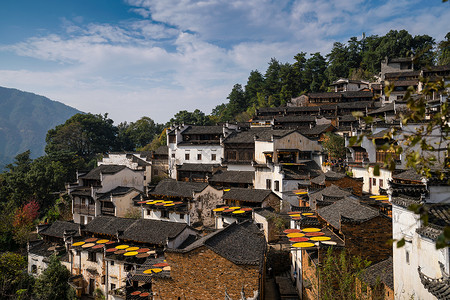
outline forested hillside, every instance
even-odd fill
[[[59,102],[54,101],[42,96],[9,88],[0,87],[0,170],[7,164],[11,162],[16,155],[27,150],[31,150],[31,156],[35,158],[44,155],[45,139],[47,131],[59,124],[63,123],[69,118],[80,111]]]

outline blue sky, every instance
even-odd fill
[[[38,0],[8,0],[0,3],[0,85],[36,93],[64,103],[86,112],[107,113],[117,123],[124,121],[135,121],[143,116],[148,116],[159,122],[165,122],[180,110],[193,110],[198,108],[208,114],[217,104],[224,103],[234,83],[245,84],[250,71],[256,69],[264,73],[271,56],[283,62],[292,62],[294,55],[301,51],[328,53],[334,41],[346,42],[352,36],[361,37],[362,33],[384,35],[391,29],[407,29],[412,35],[427,34],[440,41],[450,29],[450,5],[439,0],[334,1],[330,0],[208,0],[201,1],[183,0]]]

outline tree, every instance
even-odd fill
[[[438,65],[446,65],[450,64],[450,32],[448,32],[445,37],[445,40],[441,41],[438,45],[437,54],[437,59]]]
[[[358,295],[356,294],[356,290],[357,279],[370,264],[371,263],[366,260],[361,259],[360,257],[352,256],[344,250],[339,252],[335,251],[330,247],[327,251],[319,271],[320,289],[320,299],[328,300],[341,299],[358,299]]]
[[[0,299],[25,299],[30,297],[33,283],[33,277],[28,275],[26,271],[27,265],[26,257],[22,256],[22,255],[10,252],[0,253]]]
[[[171,124],[177,124],[182,125],[180,124],[193,125],[198,125],[202,126],[207,125],[213,125],[213,124],[212,120],[201,111],[197,109],[193,111],[195,112],[189,112],[185,110],[181,111],[174,115],[174,117],[170,119],[169,123],[167,125],[168,128]]]
[[[326,150],[329,156],[329,158],[338,159],[344,159],[346,156],[345,143],[345,139],[342,137],[336,134],[329,132],[325,133],[325,138],[322,144],[324,149]]]
[[[156,137],[160,134],[164,125],[155,123],[151,118],[147,117],[143,117],[135,122],[129,124],[123,123],[119,124],[118,131],[119,132],[117,138],[119,142],[119,145],[123,147],[122,149],[116,149],[119,150],[134,151],[147,145]]]
[[[246,110],[247,108],[246,98],[244,92],[241,85],[239,84],[235,84],[227,98],[229,102],[227,106],[227,111],[228,109],[231,116],[235,116],[240,113]]]
[[[313,92],[321,92],[326,91],[327,83],[327,78],[325,72],[327,64],[325,59],[319,52],[311,54],[310,58],[306,61],[305,66],[302,77],[309,88],[308,91]]]
[[[105,153],[113,149],[116,139],[117,129],[113,124],[113,120],[109,119],[107,115],[93,114],[82,114],[80,113],[73,116],[63,124],[57,126],[49,131],[46,138],[47,146],[46,144],[45,152],[50,155],[56,152],[66,152],[73,153],[82,157],[89,159],[99,153]]]
[[[29,239],[29,234],[33,231],[34,227],[34,220],[38,217],[39,213],[39,204],[34,199],[26,204],[22,207],[17,209],[14,215],[13,223],[14,229],[14,238],[20,245],[24,245]]]
[[[257,104],[257,94],[263,90],[264,84],[264,78],[262,74],[257,70],[252,70],[248,78],[247,83],[244,88],[245,90],[245,96],[248,106],[253,106]]]
[[[75,294],[73,290],[68,283],[68,280],[70,276],[70,271],[66,267],[62,265],[57,257],[54,254],[50,259],[50,263],[47,268],[37,279],[34,288],[34,292],[38,299],[48,300],[71,299],[75,299]]]

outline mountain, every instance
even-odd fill
[[[80,111],[56,101],[51,100],[43,96],[10,88],[0,87],[0,171],[6,164],[11,163],[16,155],[27,150],[31,150],[31,156],[34,158],[44,155],[45,139],[48,130],[62,123],[75,114],[80,113]]]

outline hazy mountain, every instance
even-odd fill
[[[51,100],[45,97],[15,89],[0,87],[0,170],[6,165],[11,162],[16,155],[30,149],[32,157],[34,158],[44,155],[45,139],[48,130],[58,125],[63,123],[69,118],[80,111],[59,102]]]

